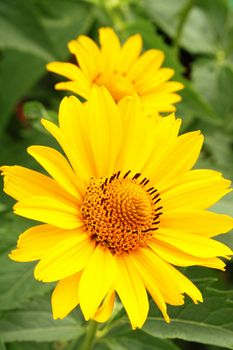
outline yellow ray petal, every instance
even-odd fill
[[[232,254],[231,249],[226,246],[222,243],[206,237],[185,232],[180,232],[177,230],[169,230],[161,228],[156,234],[156,239],[163,242],[167,243],[175,247],[180,249],[186,253],[199,257],[204,258],[210,258],[219,256],[226,257]]]
[[[106,27],[104,28],[100,28],[99,31],[99,39],[101,47],[101,55],[103,63],[102,68],[103,69],[102,73],[108,74],[113,73],[114,69],[115,70],[120,52],[120,42],[116,34],[113,30],[114,29]]]
[[[37,160],[37,162],[41,164],[44,168],[56,181],[58,183],[67,191],[75,197],[81,202],[82,198],[79,191],[80,186],[78,183],[78,179],[75,175],[70,165],[63,155],[54,149],[50,147],[40,146],[32,146],[28,148],[28,153]]]
[[[166,299],[169,298],[169,303],[173,304],[173,298],[176,306],[177,304],[175,299],[177,294],[181,294],[185,293],[190,296],[195,303],[203,300],[200,292],[194,284],[177,270],[158,256],[151,250],[142,248],[142,249],[138,250],[142,264],[144,261],[148,263],[152,271],[154,267],[154,273],[157,279],[160,284],[160,289],[161,291],[163,286],[163,294],[166,293]]]
[[[86,158],[85,157],[85,153],[83,156],[82,152],[75,152],[76,148],[72,138],[69,140],[62,132],[62,130],[53,123],[42,118],[42,124],[48,132],[50,132],[60,145],[64,151],[72,166],[77,176],[80,180],[80,185],[79,192],[85,195],[86,188],[90,181],[90,178],[95,174],[87,167],[89,166],[88,162],[85,162]],[[61,106],[65,103],[66,98],[61,101],[60,109],[64,107]],[[64,117],[69,115],[64,113],[64,116]],[[70,118],[70,123],[72,123],[72,118]],[[60,111],[59,109],[59,114],[63,113]],[[68,108],[67,111],[68,113]]]
[[[137,251],[130,253],[129,257],[135,265],[136,268],[146,288],[161,311],[166,322],[170,322],[169,316],[168,316],[167,312],[167,308],[164,297],[158,287],[158,285],[157,281],[155,277],[154,270],[151,270],[149,266],[145,260],[143,264],[142,264],[139,257],[139,260],[137,257]]]
[[[184,89],[185,85],[180,82],[173,81],[169,81],[165,83],[162,86],[158,86],[151,91],[151,93],[156,94],[154,93],[170,94],[170,93],[178,91]]]
[[[80,272],[59,281],[53,292],[51,300],[52,306],[53,317],[55,320],[58,319],[62,319],[68,315],[79,303],[78,290],[80,280],[82,272]]]
[[[183,267],[184,266],[190,266],[197,265],[224,270],[225,270],[225,263],[217,258],[203,258],[195,256],[191,252],[189,254],[183,251],[182,248],[176,247],[161,240],[155,238],[150,241],[149,245],[161,258],[174,265]]]
[[[161,202],[164,211],[174,210],[179,209],[205,209],[211,206],[219,200],[223,196],[231,191],[229,188],[231,181],[227,180],[222,177],[220,173],[214,171],[202,170],[193,170],[185,174],[185,175],[176,186],[163,193]]]
[[[100,50],[98,46],[92,39],[87,36],[83,35],[80,35],[77,39],[86,50],[88,52],[89,58],[92,57],[92,63],[90,63],[94,66],[93,69],[94,74],[96,74],[101,70],[102,66]]]
[[[80,232],[77,236],[69,238],[59,243],[53,248],[51,249],[45,257],[43,257],[36,267],[34,273],[36,279],[45,282],[50,282],[59,280],[70,276],[80,271],[85,268],[89,261],[95,247],[95,243],[90,239],[86,233],[80,234]]]
[[[154,135],[154,142],[152,152],[145,165],[142,170],[150,179],[156,171],[157,165],[174,146],[177,141],[177,137],[180,129],[181,121],[180,119],[175,119],[174,113],[167,117],[159,118],[158,121],[154,123],[153,131]]]
[[[122,137],[121,122],[119,112],[110,94],[104,87],[100,88],[94,87],[87,108],[86,122],[87,134],[89,138],[89,143],[93,157],[94,166],[97,177],[105,176],[112,174],[116,165],[117,159],[122,141]]]
[[[171,112],[175,111],[175,107],[174,107],[173,103],[179,102],[181,100],[181,96],[177,94],[173,93],[166,93],[154,92],[156,93],[152,93],[145,95],[141,96],[141,100],[144,107],[146,111],[153,110],[155,110],[159,112],[163,112],[163,111],[167,112]]]
[[[97,245],[90,259],[88,264],[84,270],[80,282],[79,290],[80,306],[86,320],[93,318],[100,305],[102,301],[106,295],[111,289],[117,274],[117,267],[115,259],[108,249]]]
[[[218,214],[211,212],[203,210],[193,210],[189,209],[191,210],[179,211],[180,210],[174,211],[164,212],[160,219],[160,227],[181,232],[190,233],[201,235],[208,237],[212,237],[222,233],[225,233],[232,229],[233,225],[233,220],[230,216],[222,214]]]
[[[124,138],[124,144],[122,150],[119,154],[118,163],[122,172],[127,172],[129,169],[133,173],[141,170],[152,152],[155,138],[155,132],[156,125],[153,118],[147,118],[143,112],[140,100],[137,96],[129,97],[122,99],[118,105],[120,112],[122,121]]]
[[[95,314],[93,318],[96,321],[102,323],[106,322],[111,317],[114,305],[115,297],[115,291],[113,291],[111,290],[107,295],[104,300],[102,304]]]
[[[127,254],[123,254],[117,257],[117,261],[119,269],[119,273],[116,280],[115,285],[115,289],[121,300],[121,301],[125,308],[130,320],[133,329],[142,327],[146,319],[148,312],[149,307],[147,295],[145,287],[141,278],[135,267],[130,259],[129,259]]]
[[[100,66],[99,68],[100,58],[100,53],[97,45],[89,38],[83,35],[77,38],[77,40],[73,40],[68,43],[68,47],[70,52],[75,55],[77,61],[81,69],[81,70],[88,79],[89,80],[93,80],[96,76],[98,73]]]
[[[58,90],[65,91],[69,91],[74,93],[82,97],[87,100],[88,99],[90,94],[91,86],[84,86],[77,81],[68,81],[66,82],[60,82],[55,84],[55,89]]]
[[[47,176],[33,170],[18,166],[4,166],[0,168],[4,177],[4,191],[9,195],[19,201],[28,198],[28,197],[40,195],[57,199],[59,201],[67,203],[73,203],[78,206],[78,200],[65,191],[57,182]]]
[[[161,68],[161,69],[153,74],[153,72],[149,71],[152,69],[148,69],[148,72],[144,74],[144,76],[140,79],[135,82],[135,85],[138,92],[140,96],[148,94],[153,93],[154,90],[160,86],[161,86],[167,81],[174,75],[174,70],[170,68]]]
[[[164,55],[162,51],[154,49],[150,49],[142,54],[136,61],[131,68],[127,74],[127,77],[134,82],[143,81],[145,76],[147,77],[149,76],[153,76],[153,73],[157,72],[157,71],[163,62],[164,58]]]
[[[159,293],[157,299],[155,294],[157,289],[159,290],[163,297],[165,302],[172,305],[180,305],[184,304],[184,298],[180,289],[176,284],[167,277],[163,270],[160,270],[160,266],[158,265],[158,261],[154,259],[154,253],[148,249],[139,249],[133,253],[133,258],[137,264],[141,267],[141,274],[143,269],[144,273],[149,277],[150,274],[152,281],[152,285],[158,286],[154,288],[156,289],[151,290],[149,283],[150,283],[147,278],[147,286],[150,290],[150,292],[148,288],[149,293],[151,293],[152,297],[155,298],[155,302],[158,303],[158,306],[164,314],[165,319],[167,318],[166,314],[166,310],[163,306],[161,296],[158,300]]]
[[[199,155],[203,142],[203,136],[198,131],[184,134],[178,137],[175,145],[163,155],[161,159],[159,159],[157,164],[154,164],[154,174],[151,174],[150,178],[152,183],[154,183],[156,188],[161,192],[171,187],[183,174],[191,169],[195,163]],[[171,164],[173,165],[171,168]]]
[[[138,57],[142,49],[142,40],[141,35],[137,34],[136,35],[130,36],[126,41],[122,47],[121,50],[118,61],[117,68],[117,72],[121,73],[126,73],[134,63]]]
[[[19,215],[35,220],[50,224],[54,226],[66,229],[73,229],[83,226],[82,222],[80,218],[80,213],[78,207],[71,203],[68,204],[66,203],[51,197],[51,198],[43,196],[32,196],[34,197],[27,198],[15,204],[14,208],[14,212]]]
[[[77,67],[77,65],[71,63],[61,62],[51,62],[46,65],[47,70],[56,73],[65,77],[73,81],[77,82],[78,89],[77,93],[84,97],[84,98],[87,97],[90,91],[90,86],[91,88],[90,82],[79,67]]]
[[[13,250],[9,255],[12,260],[19,261],[31,261],[38,260],[44,257],[49,251],[52,248],[57,244],[70,237],[76,236],[81,233],[79,229],[70,230],[66,230],[62,229],[49,225],[43,224],[30,228],[20,235],[17,244],[17,249]]]

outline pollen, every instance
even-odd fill
[[[148,187],[149,179],[143,178],[139,173],[134,175],[133,178],[129,177],[130,171],[123,176],[119,172],[113,175],[109,178],[92,179],[87,189],[86,194],[81,209],[82,218],[88,233],[97,243],[109,248],[113,255],[128,252],[142,246],[146,246],[148,241],[153,236],[154,231],[158,229],[159,217],[162,213],[159,205],[160,197],[158,191],[153,187]]]

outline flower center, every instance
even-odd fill
[[[113,74],[106,75],[108,74],[103,75],[99,75],[94,81],[98,86],[105,86],[111,94],[115,101],[117,102],[122,98],[127,95],[131,95],[136,91],[133,85],[130,80],[123,76],[116,73],[113,73]]]
[[[160,200],[158,191],[153,187],[148,186],[149,180],[145,178],[140,181],[141,174],[138,173],[131,178],[128,177],[130,171],[123,176],[119,172],[113,175],[109,178],[92,179],[86,193],[81,209],[82,218],[88,233],[98,243],[109,248],[112,254],[118,254],[132,250],[142,246],[146,246],[148,241],[153,235],[153,231],[157,230],[162,207],[158,207],[157,204]]]

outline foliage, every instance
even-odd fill
[[[45,65],[48,61],[69,59],[68,51],[66,47],[67,42],[82,32],[96,38],[96,29],[100,26],[109,25],[115,27],[122,39],[133,33],[140,32],[143,37],[146,48],[160,48],[166,53],[165,65],[172,67],[176,70],[175,78],[185,84],[186,88],[182,93],[183,100],[177,107],[177,114],[183,118],[183,130],[194,130],[199,128],[204,132],[206,140],[199,166],[221,170],[229,179],[233,174],[233,146],[232,142],[233,128],[233,0],[140,0],[91,0],[87,1],[73,0],[7,0],[0,2],[0,148],[0,164],[20,164],[35,168],[35,164],[26,154],[26,146],[33,143],[48,145],[51,141],[41,128],[39,120],[43,116],[54,121],[57,117],[56,113],[62,94],[54,91],[53,86],[57,78],[46,72]],[[44,285],[33,280],[33,263],[18,264],[10,261],[7,255],[14,246],[18,235],[29,226],[28,222],[11,214],[12,201],[2,193],[0,208],[1,221],[0,238],[0,350],[47,350],[78,349],[80,340],[85,332],[86,325],[77,310],[64,320],[55,322],[52,318],[49,302],[52,284]],[[210,287],[209,272],[203,268],[201,285],[203,289],[204,303],[200,305],[194,305],[189,301],[182,307],[173,307],[169,310],[173,321],[168,326],[152,305],[149,318],[143,329],[139,331],[132,331],[122,310],[108,324],[100,327],[94,350],[168,350],[191,349],[191,342],[198,342],[194,349],[204,349],[201,344],[206,344],[205,349],[211,350],[221,348],[233,349],[233,312],[232,269],[229,263],[229,270],[223,275],[212,270],[211,277],[217,277],[219,282]],[[232,215],[232,197],[228,196],[212,209]],[[233,248],[233,234],[219,238]],[[187,269],[186,273],[192,278],[199,277],[200,272],[194,269]],[[187,342],[181,342],[173,339],[181,339]]]

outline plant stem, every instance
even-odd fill
[[[189,0],[184,8],[182,12],[180,21],[178,24],[176,34],[173,41],[173,45],[174,51],[177,57],[179,54],[179,47],[180,41],[184,26],[190,11],[192,8],[195,2],[195,0]]]
[[[91,320],[88,325],[87,327],[87,331],[80,348],[79,350],[91,350],[94,344],[95,338],[96,333],[98,324],[95,321]]]

